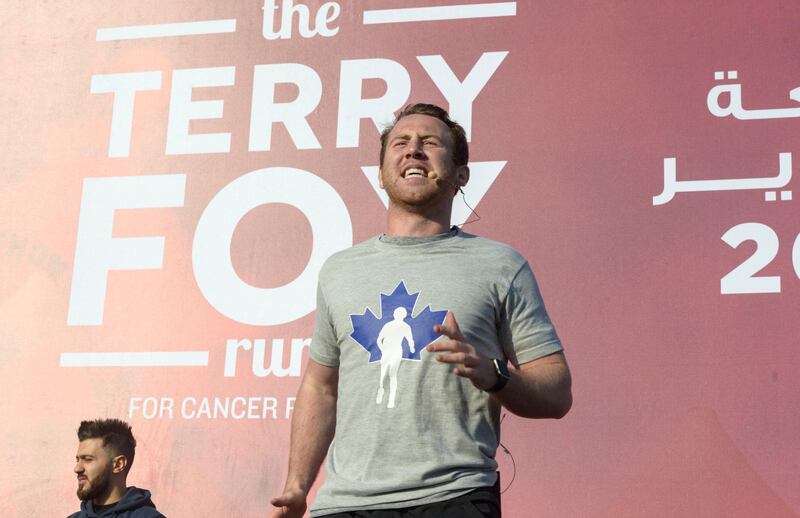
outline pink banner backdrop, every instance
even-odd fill
[[[0,507],[10,516],[63,516],[78,508],[72,465],[80,419],[113,416],[130,420],[140,444],[129,483],[149,488],[167,516],[263,516],[285,477],[290,416],[312,333],[316,272],[329,254],[382,231],[386,205],[375,185],[379,127],[407,102],[428,101],[448,107],[469,131],[473,177],[465,196],[481,217],[465,229],[512,244],[530,259],[573,368],[575,405],[563,421],[531,421],[507,415],[502,439],[514,457],[499,451],[508,517],[634,516],[796,516],[800,511],[800,355],[797,336],[800,287],[800,226],[793,175],[797,169],[800,68],[796,30],[800,7],[791,1],[633,2],[488,2],[440,0],[297,1],[156,1],[33,3],[13,1],[2,6],[0,210],[0,360],[3,461],[0,468]],[[464,222],[470,211],[459,204],[453,222]]]

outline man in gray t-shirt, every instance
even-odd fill
[[[499,417],[501,406],[520,416],[535,418],[561,418],[571,407],[570,375],[559,340],[544,307],[533,273],[524,258],[510,247],[449,228],[453,197],[469,179],[467,142],[463,129],[436,106],[421,104],[406,107],[381,136],[380,182],[389,198],[386,233],[330,257],[320,273],[315,331],[310,352],[311,359],[298,394],[293,417],[289,472],[283,494],[270,501],[276,508],[270,517],[301,517],[306,509],[307,494],[327,453],[326,478],[311,508],[311,516],[386,516],[500,516],[495,454],[499,441]]]

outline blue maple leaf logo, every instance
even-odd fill
[[[413,353],[407,339],[402,339],[403,358],[420,361],[420,354],[426,345],[441,336],[433,331],[433,325],[443,323],[448,310],[436,311],[431,310],[430,306],[426,306],[418,315],[414,316],[414,307],[419,295],[419,291],[410,295],[402,280],[390,295],[380,293],[381,305],[380,317],[377,317],[368,306],[363,314],[350,314],[353,331],[350,336],[370,354],[369,363],[381,360],[381,351],[378,345],[378,338],[385,326],[399,317],[410,326],[415,348]],[[405,312],[396,310],[403,307]]]

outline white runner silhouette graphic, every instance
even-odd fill
[[[377,339],[377,344],[381,352],[381,369],[379,386],[375,403],[381,404],[384,396],[384,381],[388,370],[390,387],[388,408],[394,408],[396,396],[398,371],[403,357],[403,350],[402,345],[404,338],[408,343],[411,354],[415,352],[415,346],[410,325],[404,321],[408,311],[403,307],[397,307],[393,313],[394,320],[386,323],[381,330]]]

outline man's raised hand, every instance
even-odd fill
[[[483,390],[490,388],[498,381],[498,375],[491,360],[477,352],[474,346],[468,343],[462,333],[452,312],[448,312],[443,325],[434,325],[434,331],[446,337],[429,344],[426,349],[430,352],[437,352],[435,359],[440,362],[454,365],[453,372],[457,375],[469,379],[476,388]]]

